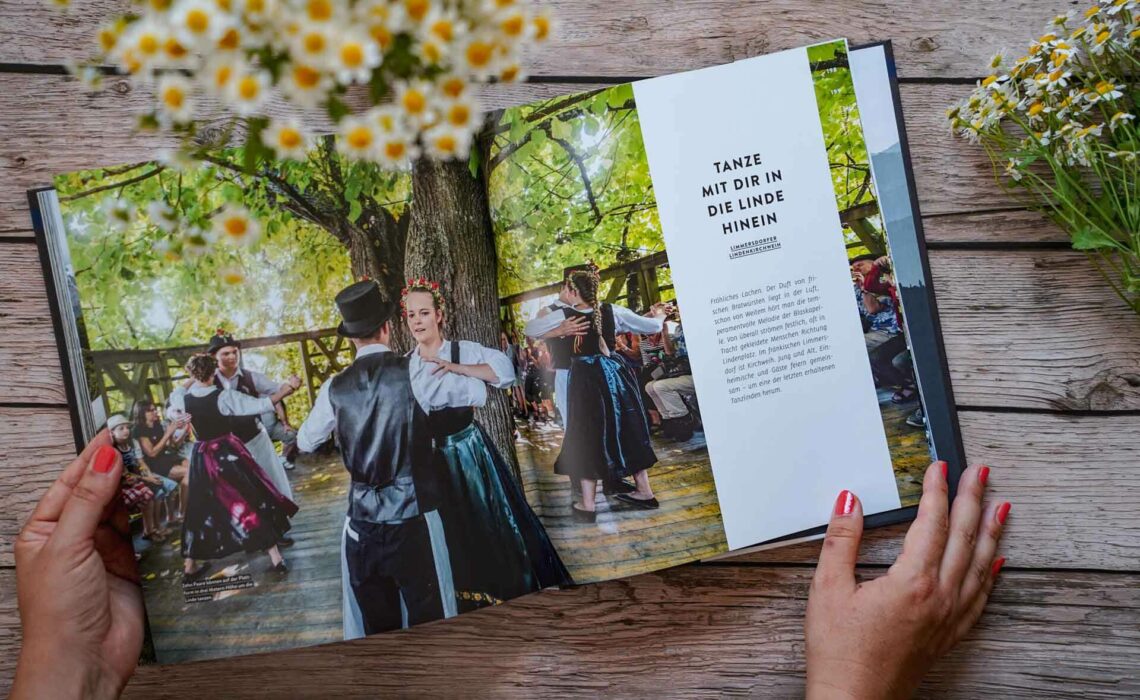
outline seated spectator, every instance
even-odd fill
[[[163,421],[156,403],[146,399],[136,402],[132,412],[133,424],[133,436],[137,440],[144,459],[154,473],[180,483],[182,487],[177,507],[172,509],[171,520],[181,520],[187,492],[186,479],[189,467],[189,462],[182,449],[189,436],[189,418],[185,416],[173,421]]]
[[[173,493],[178,485],[174,480],[152,473],[144,459],[138,442],[131,437],[131,427],[129,421],[121,415],[116,414],[110,417],[107,424],[113,446],[120,454],[123,464],[123,484],[125,493],[132,494],[132,502],[127,504],[136,507],[143,517],[143,537],[157,542],[163,541],[171,534],[170,530],[160,527],[157,521],[157,502]],[[138,487],[140,483],[148,487],[152,494],[152,498],[138,498]]]
[[[911,400],[917,396],[912,368],[909,362],[907,343],[902,328],[896,289],[886,270],[890,260],[886,258],[869,254],[856,257],[849,261],[857,306],[864,325],[864,334],[873,372],[881,385],[895,388],[894,401],[900,404]]]
[[[688,441],[699,428],[699,422],[692,414],[690,406],[695,405],[696,394],[682,329],[678,316],[675,328],[671,334],[666,327],[660,335],[661,351],[660,360],[655,362],[649,373],[650,379],[645,386],[645,391],[652,401],[661,418],[662,433],[667,437],[680,442]]]

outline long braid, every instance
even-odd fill
[[[608,357],[610,353],[604,338],[602,311],[598,290],[600,286],[600,275],[593,269],[572,272],[570,280],[584,301],[591,304],[593,312],[592,324],[598,336],[599,344],[602,354]]]

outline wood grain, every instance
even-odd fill
[[[1140,473],[1134,468],[1140,451],[1140,417],[1132,415],[1112,416],[1077,416],[963,411],[960,415],[968,461],[993,466],[989,498],[1011,501],[1014,505],[1002,551],[1017,567],[1091,569],[1137,571],[1140,558],[1140,521],[1136,517],[1135,503],[1140,502]],[[39,497],[67,461],[73,458],[67,413],[57,408],[0,408],[0,424],[10,425],[0,444],[0,566],[12,565],[11,541]],[[869,532],[861,562],[880,565],[891,564],[898,554],[905,525]],[[799,563],[814,562],[818,555],[818,542],[736,557],[728,561]]]
[[[85,92],[74,80],[60,76],[0,74],[0,132],[8,136],[0,145],[0,236],[27,236],[30,226],[25,190],[51,184],[52,176],[80,169],[153,159],[174,142],[166,135],[135,133],[132,129],[138,114],[149,106],[152,98],[124,79],[111,78],[101,92]],[[904,85],[901,92],[922,214],[929,215],[970,212],[1019,205],[994,182],[992,169],[982,150],[950,135],[945,124],[944,108],[969,90],[965,85]],[[522,84],[489,86],[479,91],[485,108],[494,109],[592,88],[601,84]]]
[[[961,406],[1010,407],[1061,410],[1134,410],[1140,408],[1140,322],[1112,293],[1081,253],[1062,250],[933,250],[930,259],[956,400]],[[26,244],[0,244],[0,355],[0,361],[20,369],[0,385],[0,402],[62,404],[65,400],[36,248]]]
[[[140,668],[126,691],[126,698],[207,697],[261,697],[270,689],[295,697],[375,697],[429,695],[435,697],[648,696],[666,691],[669,697],[708,697],[714,694],[743,694],[765,697],[803,697],[802,621],[812,569],[805,568],[692,565],[661,573],[560,591],[546,591],[497,608],[414,629],[347,643],[217,661]],[[1133,574],[1005,571],[986,612],[968,638],[930,673],[918,696],[956,698],[1134,697],[1140,690],[1140,678],[1133,672],[1140,631],[1140,576]],[[0,602],[0,684],[2,690],[11,678],[18,638],[14,605]],[[12,570],[0,570],[0,588],[12,590]],[[861,578],[880,576],[881,570],[862,571]]]
[[[1016,0],[1000,4],[979,0],[927,3],[862,2],[858,0],[835,0],[823,9],[794,0],[770,0],[760,5],[722,0],[662,3],[651,0],[633,0],[616,5],[602,0],[548,0],[539,4],[552,11],[557,21],[555,37],[526,61],[531,74],[546,76],[648,76],[698,68],[844,36],[854,45],[891,38],[903,78],[949,77],[976,77],[998,49],[1023,49],[1053,15],[1066,8],[1062,4]],[[60,65],[92,56],[94,47],[94,28],[130,6],[125,0],[100,0],[73,3],[68,12],[53,11],[53,7],[19,0],[2,0],[0,14],[6,18],[0,30],[0,62]]]

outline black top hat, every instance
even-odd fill
[[[370,337],[386,322],[392,317],[394,305],[383,300],[379,286],[374,280],[364,280],[353,284],[344,289],[336,295],[335,300],[343,320],[337,327],[338,335],[350,338]]]
[[[226,333],[224,329],[219,328],[214,336],[209,341],[207,349],[208,354],[213,355],[219,350],[224,347],[231,346],[240,349],[240,345],[230,334]]]

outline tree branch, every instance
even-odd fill
[[[166,166],[162,165],[158,165],[153,169],[140,175],[121,181],[113,183],[101,185],[83,192],[65,196],[60,198],[60,201],[71,201],[104,191],[127,186],[155,176],[162,172]]]

